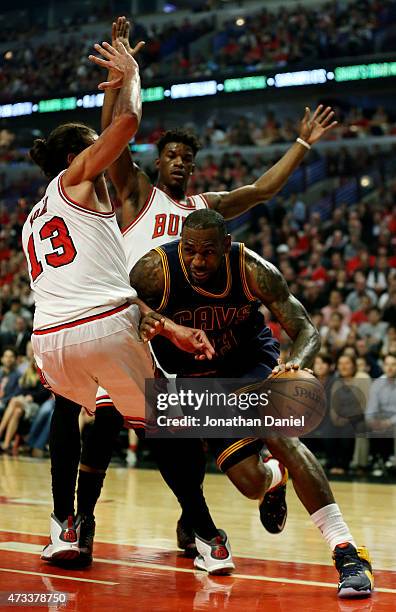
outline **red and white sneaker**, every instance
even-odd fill
[[[77,559],[80,555],[80,551],[79,544],[81,521],[79,516],[75,518],[71,516],[61,523],[52,512],[51,516],[50,533],[50,540],[49,544],[45,546],[41,555],[41,559],[48,562],[55,562],[71,561]]]
[[[215,575],[226,575],[231,573],[235,569],[235,565],[233,561],[230,543],[226,534],[223,530],[218,530],[220,534],[209,541],[205,540],[196,535],[195,540],[198,555],[194,560],[194,566],[199,569],[206,571],[210,574]]]

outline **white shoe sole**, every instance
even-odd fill
[[[41,559],[48,562],[55,561],[71,561],[77,559],[80,555],[80,549],[76,546],[60,547],[56,547],[50,544],[43,551],[41,555]]]
[[[358,591],[350,587],[348,588],[341,589],[338,593],[338,598],[353,599],[359,599],[370,597],[372,594],[372,590],[369,589]]]
[[[231,560],[222,562],[215,563],[211,563],[210,569],[208,569],[202,556],[198,555],[194,560],[194,566],[198,569],[206,572],[211,575],[229,575],[234,571],[235,567],[234,563]]]

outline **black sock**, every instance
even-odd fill
[[[191,528],[204,539],[209,540],[218,535],[218,531],[212,519],[203,494],[202,487],[205,473],[206,459],[201,440],[197,439],[152,439],[150,442],[160,471],[162,476],[177,498],[182,508],[182,521],[187,528]]]
[[[80,436],[78,419],[81,408],[80,406],[60,396],[56,396],[54,411],[52,416],[49,441],[50,445],[52,488],[54,507],[54,513],[58,520],[62,522],[70,515],[74,515],[74,503],[77,474],[80,457]]]
[[[81,459],[81,464],[91,469],[87,471],[80,469],[79,475],[77,497],[78,514],[93,515],[95,506],[101,491],[107,468],[110,462],[116,439],[123,424],[123,417],[115,408],[103,407],[97,410],[93,424],[87,427],[83,440]]]

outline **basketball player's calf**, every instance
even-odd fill
[[[50,542],[44,549],[41,556],[43,560],[53,563],[62,563],[72,561],[79,557],[80,553],[78,542],[80,536],[81,522],[80,518],[74,516],[74,503],[78,466],[81,449],[80,434],[78,420],[81,407],[77,404],[60,396],[56,396],[54,409],[51,421],[50,436],[49,440],[51,461],[52,490],[54,506],[51,516],[50,535]]]
[[[250,499],[259,500],[259,513],[262,524],[269,533],[276,534],[282,532],[286,523],[287,515],[286,492],[286,483],[288,479],[288,472],[282,463],[270,456],[263,458],[261,454],[254,454],[238,463],[226,471],[227,476],[244,496]]]
[[[253,438],[237,439],[208,439],[208,446],[216,458],[217,465],[228,477],[235,486],[245,497],[259,501],[260,520],[267,531],[274,534],[280,533],[283,529],[287,519],[286,490],[286,484],[289,474],[280,461],[270,456],[263,444],[262,440]]]
[[[298,438],[270,437],[265,440],[269,451],[283,463],[287,468],[293,481],[294,488],[299,498],[309,513],[314,523],[319,529],[333,552],[333,560],[339,575],[338,593],[340,597],[362,597],[371,595],[374,583],[369,553],[365,547],[358,548],[335,500],[328,481],[322,467],[316,458],[306,446]]]

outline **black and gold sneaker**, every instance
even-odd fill
[[[356,549],[351,543],[347,542],[336,546],[333,553],[333,559],[335,567],[339,573],[338,596],[342,598],[361,598],[370,596],[374,587],[374,581],[369,553],[366,547],[360,547]]]

